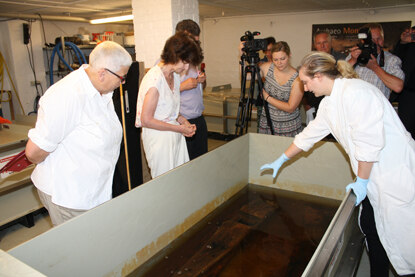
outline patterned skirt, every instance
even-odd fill
[[[290,137],[293,137],[300,133],[303,129],[300,112],[298,108],[292,113],[287,113],[283,111],[277,109],[270,106],[269,110],[274,131],[274,135]],[[267,119],[265,113],[265,109],[263,108],[261,113],[258,131],[260,133],[271,134],[271,130],[268,124]]]

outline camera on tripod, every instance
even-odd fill
[[[244,46],[241,50],[244,52],[241,56],[240,64],[241,68],[241,93],[238,106],[237,117],[235,125],[235,135],[239,136],[248,131],[248,126],[252,116],[252,107],[255,102],[255,106],[264,106],[265,112],[267,117],[267,121],[273,135],[272,121],[271,123],[267,102],[263,102],[261,97],[262,93],[263,85],[258,62],[260,61],[258,51],[267,49],[268,43],[267,39],[255,39],[253,38],[261,33],[259,32],[254,32],[246,31],[244,35],[239,39],[244,42]],[[257,84],[258,97],[255,101],[254,95],[256,90],[256,85]],[[249,80],[249,87],[247,90],[247,80]]]
[[[248,56],[254,54],[260,50],[265,50],[267,49],[267,45],[268,43],[266,39],[254,39],[254,36],[256,36],[260,34],[260,32],[254,31],[255,32],[246,31],[244,35],[239,39],[244,42],[244,48],[242,48],[242,52],[243,50]]]
[[[357,64],[364,66],[366,65],[371,58],[371,54],[372,55],[376,58],[378,54],[377,51],[377,46],[372,40],[372,38],[370,28],[365,27],[360,29],[358,34],[358,38],[360,41],[358,44],[359,49],[362,51],[358,58],[357,59]]]

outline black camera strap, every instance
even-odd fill
[[[384,50],[382,49],[380,53],[379,61],[379,65],[380,67],[384,67],[384,58],[385,60],[384,54]]]

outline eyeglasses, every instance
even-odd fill
[[[119,78],[122,83],[125,82],[126,78],[127,75],[121,76],[110,70],[106,68],[104,69],[106,70],[115,76]]]

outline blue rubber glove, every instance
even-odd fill
[[[356,200],[355,205],[357,206],[363,201],[367,194],[367,185],[369,181],[369,179],[362,179],[358,177],[357,177],[355,182],[350,184],[346,187],[346,191],[348,192],[351,188],[356,196]]]
[[[273,169],[273,178],[275,178],[279,170],[283,163],[289,160],[289,159],[284,152],[281,156],[272,163],[268,164],[263,164],[265,165],[261,166],[260,170],[269,169]]]

